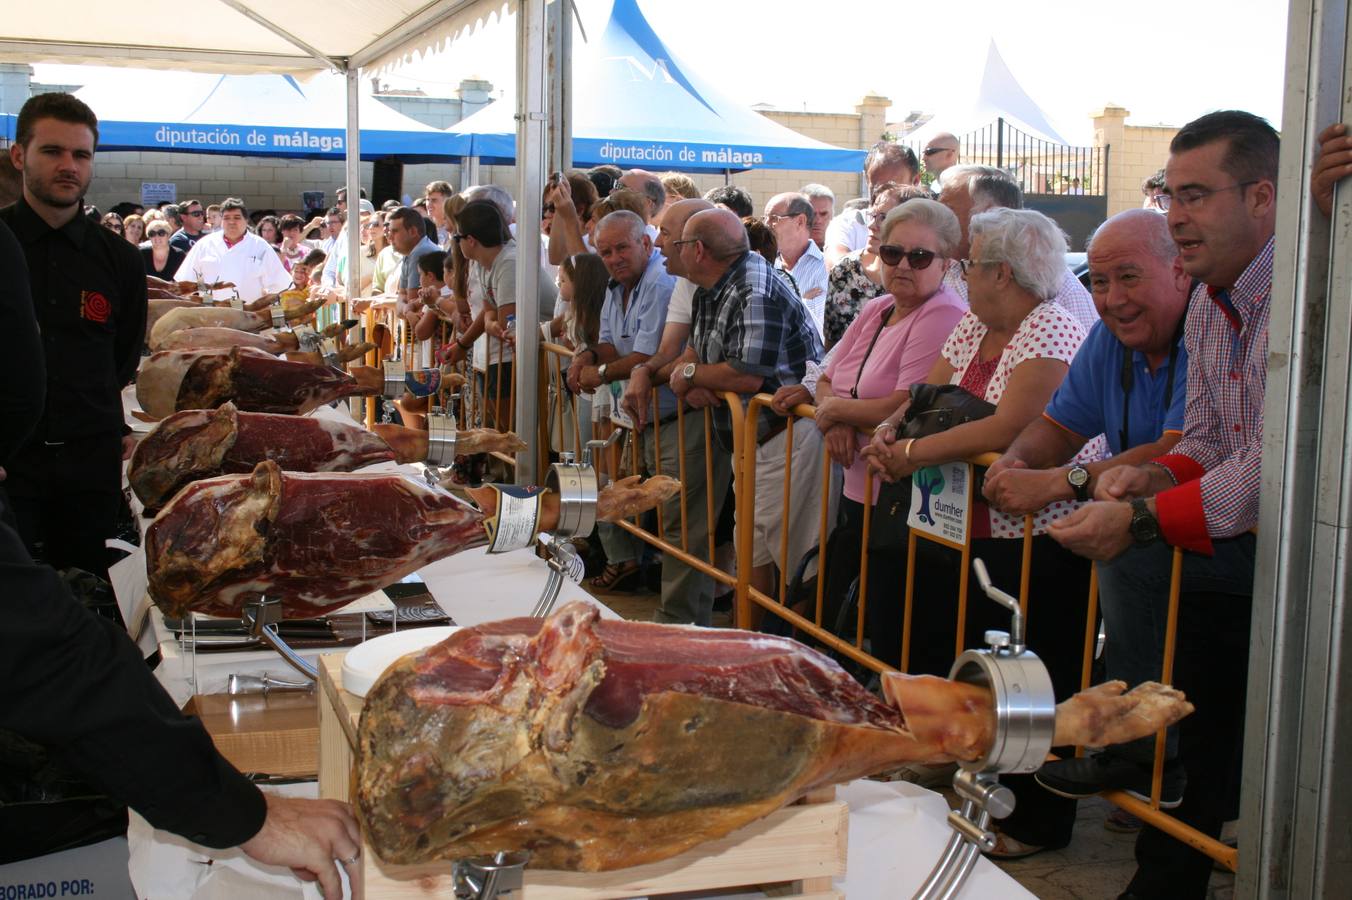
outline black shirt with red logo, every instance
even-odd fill
[[[144,344],[147,312],[147,292],[143,264],[137,248],[120,236],[79,215],[57,230],[52,228],[22,199],[0,210],[0,220],[9,225],[23,247],[28,266],[34,308],[41,335],[47,370],[46,406],[43,419],[32,439],[51,443],[123,431],[124,419],[120,390],[134,378]]]

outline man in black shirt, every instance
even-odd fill
[[[347,805],[336,801],[287,798],[264,794],[217,752],[200,721],[183,716],[155,679],[124,631],[80,606],[51,569],[29,560],[15,532],[0,522],[0,606],[6,621],[0,632],[0,726],[48,749],[54,757],[111,797],[136,809],[150,824],[210,848],[240,847],[247,855],[268,864],[289,866],[304,880],[319,880],[326,897],[342,896],[336,862],[353,872],[360,853],[360,833]],[[60,849],[61,823],[42,817],[41,804],[0,805],[0,864]]]
[[[23,197],[0,213],[23,246],[47,370],[46,411],[33,434],[6,463],[5,487],[27,547],[56,568],[77,567],[106,577],[108,554],[103,542],[113,534],[120,501],[121,461],[132,449],[125,432],[120,390],[135,374],[144,340],[147,306],[143,263],[135,247],[82,216],[83,198],[91,180],[98,122],[86,104],[68,94],[53,93],[30,98],[20,113],[10,159],[23,174]]]
[[[205,209],[199,201],[194,199],[180,206],[181,226],[170,238],[170,246],[182,250],[185,255],[205,234],[206,216]]]

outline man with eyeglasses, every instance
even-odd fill
[[[888,182],[904,185],[913,185],[919,182],[920,165],[913,150],[903,145],[887,141],[881,141],[874,144],[865,158],[864,175],[868,188],[868,200],[872,200],[877,189]],[[866,246],[869,238],[869,224],[860,211],[847,209],[832,219],[826,230],[823,253],[828,271],[847,255]]]
[[[86,104],[68,93],[49,93],[29,98],[20,111],[9,160],[22,176],[22,196],[0,212],[24,248],[28,272],[6,272],[7,277],[28,279],[46,366],[46,412],[29,438],[5,462],[7,476],[0,487],[8,496],[19,531],[30,553],[56,568],[76,567],[106,578],[109,554],[104,542],[115,534],[121,498],[121,462],[135,446],[125,425],[120,391],[134,377],[145,339],[147,296],[144,265],[135,246],[83,216],[84,198],[92,180],[99,120]]]
[[[189,200],[180,207],[181,227],[170,237],[170,246],[179,250],[186,254],[206,233],[205,207],[197,200]]]
[[[1072,551],[1100,561],[1099,589],[1105,604],[1153,603],[1169,590],[1173,546],[1184,551],[1174,682],[1197,708],[1179,727],[1178,753],[1188,780],[1176,817],[1213,837],[1238,812],[1238,751],[1242,742],[1258,507],[1262,456],[1262,428],[1274,246],[1279,136],[1266,121],[1243,111],[1220,111],[1186,124],[1171,141],[1163,198],[1169,226],[1186,272],[1200,282],[1191,297],[1184,335],[1189,358],[1187,409],[1183,437],[1171,451],[1142,465],[1118,467],[1100,474],[1094,501],[1052,526],[1049,533]],[[1138,870],[1122,898],[1153,897],[1202,898],[1211,872],[1211,858],[1147,826],[1137,842]],[[1043,786],[1067,796],[1083,796],[1101,789],[1105,770],[1091,757],[1038,776]]]
[[[747,398],[759,392],[774,393],[780,386],[801,382],[809,361],[820,361],[824,350],[805,308],[775,268],[751,248],[745,227],[735,214],[722,208],[698,212],[687,220],[678,246],[685,275],[697,285],[691,342],[674,367],[669,383],[677,396],[698,408],[714,404],[715,433],[724,452],[732,451],[731,416],[715,395],[728,390]],[[760,415],[756,443],[756,510],[737,510],[737,516],[754,515],[752,585],[771,595],[775,568],[792,573],[808,550],[817,544],[822,485],[820,463],[824,449],[820,431],[808,423],[793,430],[793,459],[787,513],[784,492],[787,420],[766,412]],[[788,556],[782,556],[782,537],[788,531]],[[828,510],[828,521],[834,521],[834,510]]]
[[[1161,198],[1165,188],[1165,170],[1162,168],[1142,182],[1141,189],[1143,197],[1142,208],[1152,210],[1162,214],[1166,213]]]
[[[942,132],[935,135],[927,142],[922,154],[922,159],[925,170],[932,178],[932,189],[938,191],[943,185],[943,173],[959,163],[959,139],[951,133]]]
[[[787,192],[773,196],[765,205],[765,219],[775,236],[779,253],[775,265],[792,276],[819,336],[824,333],[824,319],[828,272],[822,253],[811,237],[815,213],[808,197],[796,192]]]

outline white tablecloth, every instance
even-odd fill
[[[911,897],[930,872],[951,832],[945,823],[948,807],[941,795],[906,783],[880,783],[862,780],[842,786],[837,795],[850,805],[847,875],[834,883],[849,900],[894,900]],[[139,897],[196,900],[248,897],[252,900],[321,900],[313,885],[301,885],[288,872],[256,863],[237,850],[211,852],[174,835],[155,830],[133,813],[128,836],[131,855],[130,870]],[[1034,896],[988,860],[980,859],[959,897],[965,900],[1035,900]],[[317,786],[312,783],[270,788],[294,796],[317,796]],[[728,900],[765,897],[758,891],[719,896]]]

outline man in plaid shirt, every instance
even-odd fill
[[[1093,502],[1049,529],[1055,538],[1075,552],[1099,560],[1099,591],[1128,598],[1169,591],[1172,546],[1185,549],[1174,680],[1197,708],[1179,727],[1179,755],[1187,781],[1176,817],[1213,836],[1237,813],[1240,747],[1242,739],[1257,517],[1276,202],[1278,135],[1264,120],[1238,110],[1210,113],[1183,127],[1171,143],[1162,202],[1186,272],[1197,280],[1184,329],[1190,363],[1184,435],[1171,452],[1141,466],[1123,466],[1102,474]],[[1138,870],[1123,897],[1204,897],[1212,863],[1207,856],[1147,826],[1137,845]],[[1046,787],[1067,796],[1085,796],[1103,789],[1143,785],[1139,768],[1100,756],[1049,764],[1037,778]]]
[[[757,393],[774,393],[781,385],[800,383],[809,361],[818,362],[824,351],[805,305],[766,259],[750,250],[745,228],[734,213],[714,208],[691,215],[676,246],[688,278],[698,286],[694,299],[691,343],[676,364],[670,380],[672,389],[696,408],[720,402],[716,394],[733,391],[746,399]],[[755,539],[752,584],[769,594],[773,587],[773,563],[790,573],[818,539],[818,517],[820,513],[822,441],[819,431],[809,423],[794,429],[790,497],[783,497],[787,421],[766,411],[759,416],[756,459]],[[730,416],[725,409],[715,409],[714,420],[718,442],[725,451],[733,450]],[[789,534],[788,557],[780,558],[784,529]]]

